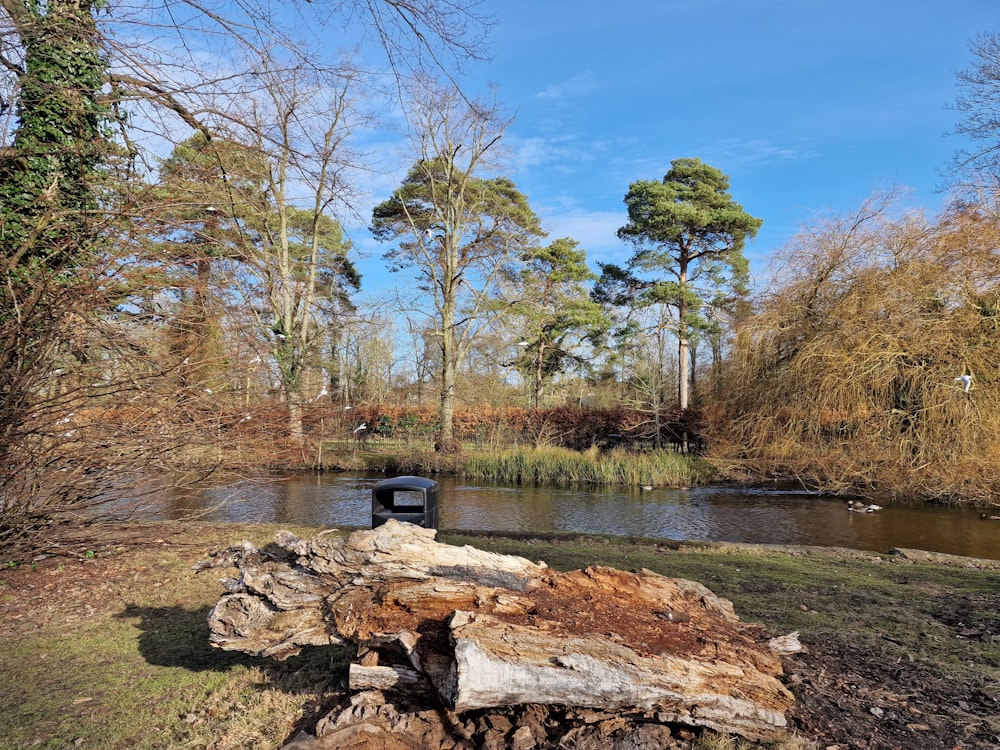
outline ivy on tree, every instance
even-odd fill
[[[29,284],[30,268],[41,261],[50,266],[72,261],[96,236],[92,214],[99,204],[95,186],[102,163],[110,149],[104,130],[110,111],[100,95],[108,64],[101,54],[91,3],[74,0],[54,0],[44,3],[4,1],[3,5],[20,39],[22,55],[21,61],[1,60],[17,79],[16,126],[12,145],[0,159],[0,237],[7,257],[6,270]]]

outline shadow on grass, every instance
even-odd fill
[[[206,606],[190,609],[179,606],[155,607],[138,606],[130,604],[114,617],[121,619],[138,619],[140,632],[139,641],[139,652],[148,663],[156,666],[179,667],[194,671],[226,671],[238,665],[258,664],[261,660],[246,654],[224,651],[210,646],[207,619],[210,607]]]
[[[257,690],[275,690],[301,698],[302,714],[290,727],[288,737],[295,736],[299,731],[314,732],[317,721],[341,702],[351,650],[345,646],[329,646],[308,648],[301,654],[282,661],[214,648],[210,645],[207,618],[211,607],[205,606],[190,609],[180,606],[151,607],[129,604],[114,617],[124,620],[138,620],[139,635],[138,652],[147,663],[159,667],[177,667],[196,672],[228,673],[232,669],[242,667],[259,667],[261,674],[251,680]]]
[[[209,643],[208,615],[211,608],[207,606],[189,609],[180,606],[148,607],[129,604],[114,617],[121,619],[138,619],[139,636],[138,649],[141,656],[151,665],[167,667],[178,667],[193,671],[227,671],[237,666],[260,666],[281,689],[294,691],[300,686],[296,683],[320,677],[340,679],[350,660],[352,649],[349,645],[313,647],[305,648],[302,654],[282,661],[214,648]]]

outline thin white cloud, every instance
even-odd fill
[[[541,137],[523,139],[509,138],[509,144],[513,152],[513,161],[516,167],[516,171],[519,172],[543,165],[549,160],[550,156],[548,141]]]
[[[811,158],[818,154],[815,150],[803,144],[779,144],[767,139],[739,139],[733,138],[719,141],[703,149],[707,161],[759,165],[783,162],[799,161]]]
[[[596,148],[583,146],[571,135],[562,135],[555,138],[541,136],[528,138],[508,137],[508,146],[511,150],[514,170],[520,175],[541,168],[569,173],[577,171],[583,163],[589,162],[595,158]]]
[[[595,89],[596,83],[592,74],[589,71],[575,75],[563,82],[550,84],[535,94],[535,98],[545,101],[554,102],[563,101],[580,97],[590,93]]]
[[[586,249],[590,266],[596,269],[596,261],[623,263],[629,253],[628,249],[616,236],[617,229],[628,219],[624,212],[602,211],[588,211],[581,209],[570,209],[553,212],[543,212],[543,225],[549,236],[549,241],[559,238],[570,237],[579,242],[581,248]]]

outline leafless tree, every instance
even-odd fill
[[[960,180],[968,186],[996,190],[1000,175],[1000,32],[985,32],[973,39],[970,49],[974,59],[970,67],[956,74],[959,89],[954,108],[965,115],[956,127],[954,132],[968,137],[972,142],[972,146],[958,151],[953,165]]]

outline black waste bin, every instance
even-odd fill
[[[382,525],[390,518],[428,528],[438,528],[438,482],[421,477],[411,476],[404,476],[379,481],[372,490],[372,528]]]

